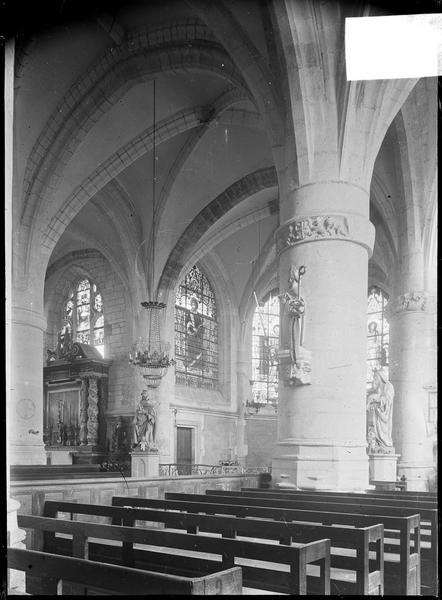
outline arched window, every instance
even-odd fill
[[[69,329],[73,341],[75,341],[94,346],[104,357],[104,322],[102,297],[98,290],[96,285],[86,278],[80,281],[70,293],[64,308],[64,317],[66,325]]]
[[[260,306],[256,307],[253,318],[252,331],[252,402],[256,404],[264,404],[269,403],[276,405],[278,397],[278,377],[277,350],[279,343],[280,311],[280,304],[278,296],[278,290],[274,290],[264,298]]]
[[[182,384],[207,389],[216,389],[218,385],[218,323],[217,310],[214,293],[207,278],[198,267],[194,266],[177,289],[176,294],[175,319],[175,336],[176,382]]]
[[[373,370],[383,367],[388,367],[389,335],[389,325],[385,315],[385,308],[388,301],[388,295],[380,288],[376,286],[372,286],[369,290],[368,295],[367,324],[367,386],[370,387],[373,380]]]

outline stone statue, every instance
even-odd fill
[[[135,444],[140,446],[142,450],[156,450],[155,440],[156,420],[156,412],[153,406],[149,401],[146,390],[143,390],[139,404],[136,410],[135,421]]]
[[[292,265],[289,272],[288,285],[287,291],[279,295],[282,303],[286,305],[288,314],[291,318],[291,354],[293,364],[297,362],[297,353],[299,353],[299,346],[302,346],[304,331],[304,323],[305,303],[301,295],[301,279],[307,269],[303,266],[297,268]]]
[[[380,368],[374,372],[373,385],[367,395],[367,434],[368,452],[371,454],[377,454],[382,453],[389,454],[394,453],[394,449],[392,439],[392,420],[394,389],[388,378],[385,368]]]
[[[305,313],[306,307],[305,302],[301,295],[301,281],[302,277],[306,272],[306,266],[296,267],[292,264],[289,271],[288,286],[288,290],[279,295],[282,304],[285,305],[285,311],[290,323],[289,331],[290,331],[289,349],[287,345],[278,351],[280,377],[284,381],[286,385],[307,385],[311,383],[311,352],[303,347],[303,343],[305,332]]]

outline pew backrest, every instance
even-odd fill
[[[29,575],[44,574],[42,584],[42,594],[53,595],[63,595],[63,585],[65,581],[80,584],[83,588],[88,587],[119,594],[146,595],[146,589],[151,594],[212,595],[217,593],[226,594],[242,594],[242,573],[238,566],[220,573],[215,573],[203,577],[189,578],[97,562],[79,558],[63,556],[50,553],[9,547],[7,551],[8,568],[23,571]]]
[[[322,592],[326,594],[330,593],[330,539],[324,539],[294,546],[278,545],[241,540],[213,537],[151,529],[99,524],[77,521],[69,521],[60,519],[21,515],[20,526],[44,531],[72,535],[72,553],[83,557],[87,551],[87,542],[89,538],[122,542],[121,559],[125,566],[133,566],[135,553],[133,544],[184,550],[196,552],[222,555],[222,569],[234,568],[236,558],[267,562],[271,556],[271,562],[290,565],[290,577],[288,591],[292,593],[306,593],[307,577],[306,565],[312,563],[320,564]],[[44,550],[53,553],[59,552],[59,541],[62,547],[66,547],[66,540],[53,537],[50,543],[46,542]],[[178,563],[181,557],[175,556]],[[97,546],[95,539],[93,545]]]
[[[437,501],[433,499],[412,497],[410,498],[404,498],[397,494],[396,496],[378,496],[367,494],[352,492],[343,492],[307,491],[273,488],[265,490],[254,488],[241,488],[241,493],[251,493],[275,496],[283,494],[287,497],[299,497],[322,501],[322,499],[329,499],[329,500],[349,503],[362,501],[366,504],[389,504],[400,507],[413,508],[422,508],[437,509]],[[205,494],[224,494],[223,490],[206,490]]]

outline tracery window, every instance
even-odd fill
[[[67,301],[64,307],[64,313],[65,325],[69,330],[72,340],[82,343],[92,345],[104,356],[104,326],[103,303],[101,294],[98,290],[96,285],[86,278],[78,283],[75,288],[71,290]]]
[[[175,347],[176,369],[176,382],[185,385],[206,389],[216,389],[218,385],[218,317],[215,296],[208,279],[195,264],[176,290],[175,321]]]
[[[280,311],[280,304],[278,296],[278,290],[273,290],[254,311],[252,330],[252,402],[256,404],[271,404],[276,405],[278,398],[278,379],[277,350],[279,343]]]
[[[376,286],[372,286],[369,290],[368,295],[367,324],[367,386],[370,387],[373,380],[373,376],[374,370],[383,367],[388,368],[389,334],[389,325],[385,315],[385,308],[388,301],[388,295],[380,288]]]

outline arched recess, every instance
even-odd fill
[[[46,343],[46,348],[56,346],[57,332],[60,328],[63,320],[63,307],[70,290],[80,278],[87,278],[97,285],[103,297],[105,324],[105,353],[106,358],[118,359],[128,348],[128,340],[132,338],[133,311],[132,300],[128,288],[112,266],[102,253],[93,248],[69,253],[54,263],[48,271],[45,283],[44,303],[47,322]]]
[[[193,265],[197,264],[209,281],[215,296],[218,314],[218,341],[219,363],[219,384],[218,393],[204,391],[204,395],[211,394],[224,403],[231,404],[232,399],[236,398],[236,350],[235,335],[239,328],[239,322],[235,299],[235,293],[228,274],[222,262],[213,250],[211,253],[201,258],[196,262],[192,259],[186,263],[179,273],[175,285],[169,292],[174,293],[177,286],[184,278]]]
[[[176,285],[179,273],[188,262],[194,247],[198,241],[209,229],[219,219],[240,202],[260,190],[277,186],[276,172],[273,167],[267,167],[247,175],[233,184],[213,200],[199,213],[182,234],[169,256],[160,278],[158,286],[158,299],[167,303],[168,292]]]

